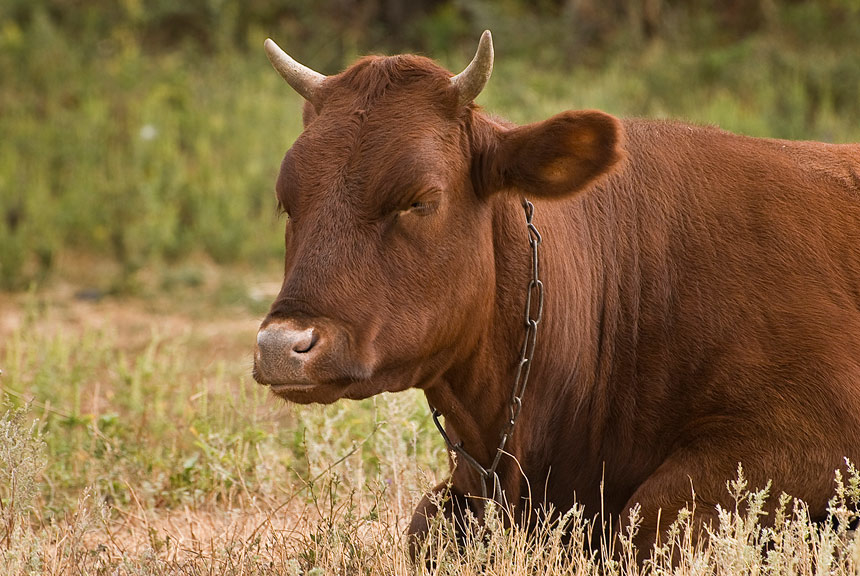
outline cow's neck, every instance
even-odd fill
[[[601,202],[575,201],[536,205],[535,223],[543,236],[541,269],[546,288],[546,308],[538,334],[529,388],[523,400],[523,411],[505,451],[517,459],[504,458],[500,476],[510,499],[521,495],[521,471],[542,486],[549,472],[563,460],[571,467],[576,462],[601,462],[599,452],[609,426],[605,416],[612,411],[607,404],[622,400],[625,394],[611,388],[612,375],[629,369],[618,365],[617,344],[606,339],[622,336],[615,327],[621,304],[617,289],[619,270],[602,268],[603,251],[624,250],[619,246],[611,247],[617,230],[604,230],[607,208]],[[491,463],[508,416],[511,396],[524,333],[523,311],[531,267],[528,238],[523,211],[516,199],[497,205],[494,224],[496,295],[494,315],[470,358],[449,370],[440,384],[426,391],[429,403],[444,414],[448,433],[485,467]],[[480,486],[477,473],[462,464],[455,470],[454,481],[477,494]],[[584,485],[599,485],[601,466],[591,470],[575,465]],[[567,433],[560,438],[553,424],[563,422]],[[562,444],[552,444],[553,436]]]
[[[523,318],[525,302],[532,271],[532,255],[525,215],[522,207],[516,198],[498,202],[494,217],[494,239],[496,298],[493,315],[477,346],[468,358],[451,369],[440,384],[426,391],[429,402],[445,416],[446,428],[452,442],[462,442],[463,448],[485,468],[490,466],[499,447],[501,435],[511,417],[511,398],[516,382],[517,367],[521,359],[521,347],[526,334]],[[535,406],[526,406],[505,448],[505,452],[520,460],[523,440],[529,433],[520,433],[520,428],[528,428],[527,415]],[[480,474],[472,467],[462,461],[455,472],[455,483],[466,484],[470,491],[478,493]],[[519,468],[509,457],[499,472],[508,497],[515,497]],[[546,357],[547,353],[541,346],[568,346],[565,342],[542,342],[538,328],[537,348],[540,356]],[[531,367],[531,380],[539,380],[544,367],[537,359]],[[548,212],[535,214],[535,224],[548,223],[554,217]],[[529,402],[536,396],[530,393]]]

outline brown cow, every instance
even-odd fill
[[[288,214],[283,287],[259,331],[253,376],[280,396],[295,403],[331,402],[417,387],[444,417],[447,434],[484,469],[491,468],[510,417],[512,394],[526,331],[523,311],[534,264],[521,201],[534,201],[534,224],[543,237],[538,268],[546,299],[520,416],[495,470],[505,501],[525,510],[528,500],[565,510],[578,500],[590,515],[599,512],[602,480],[605,512],[620,516],[638,502],[645,520],[638,544],[648,544],[690,500],[693,485],[700,520],[714,520],[716,504],[728,505],[725,485],[741,461],[750,482],[804,498],[814,516],[822,516],[844,456],[860,462],[860,146],[748,138],[712,128],[665,121],[621,120],[597,111],[569,111],[528,126],[515,126],[486,115],[474,103],[492,68],[492,46],[486,32],[474,61],[456,77],[428,59],[409,55],[364,58],[342,73],[328,78],[298,64],[269,40],[265,46],[275,67],[305,99],[304,130],[284,157],[276,188],[278,201]],[[481,512],[482,474],[464,455],[452,475],[454,503]],[[421,534],[434,507],[426,497],[417,510],[409,531]]]

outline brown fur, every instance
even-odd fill
[[[520,508],[550,503],[562,511],[578,500],[591,515],[599,512],[602,480],[605,512],[617,516],[639,502],[645,519],[639,543],[653,542],[659,509],[664,529],[695,488],[699,518],[714,519],[714,506],[727,501],[726,483],[741,462],[754,488],[773,480],[773,493],[784,491],[808,501],[813,516],[824,516],[834,473],[846,456],[860,462],[860,146],[756,139],[674,122],[615,119],[598,111],[570,112],[521,128],[492,119],[473,106],[458,108],[449,73],[423,57],[367,58],[325,83],[317,107],[305,106],[305,130],[285,157],[277,187],[278,200],[288,212],[284,284],[263,326],[283,319],[318,331],[320,352],[305,364],[301,377],[257,362],[255,376],[292,402],[329,402],[418,387],[444,415],[450,436],[488,466],[505,419],[523,333],[522,316],[530,263],[521,197],[535,202],[535,223],[543,235],[541,268],[546,288],[546,308],[523,412],[499,471],[508,502]],[[464,494],[480,494],[477,474],[463,464],[452,472],[453,493],[460,504],[481,508]],[[425,497],[409,530],[421,534],[434,509]]]

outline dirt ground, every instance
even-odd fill
[[[139,351],[151,342],[154,336],[165,340],[184,339],[193,360],[204,366],[216,362],[249,364],[252,358],[255,334],[268,306],[277,294],[280,285],[277,271],[266,272],[238,270],[223,270],[204,263],[195,266],[191,281],[164,290],[165,279],[177,274],[175,270],[141,276],[140,289],[132,293],[115,294],[94,286],[107,283],[88,276],[71,274],[30,292],[0,293],[0,362],[6,339],[24,326],[41,331],[46,335],[61,334],[71,337],[86,331],[100,331],[110,335],[116,348],[130,352]],[[99,279],[107,274],[100,270],[94,276]],[[85,268],[90,264],[84,261],[75,268]]]

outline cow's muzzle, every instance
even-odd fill
[[[348,336],[344,330],[324,321],[307,324],[286,320],[274,320],[263,325],[258,332],[255,350],[253,376],[259,383],[270,386],[277,392],[283,389],[310,387],[321,384],[348,383],[369,377],[369,369],[352,354]]]

